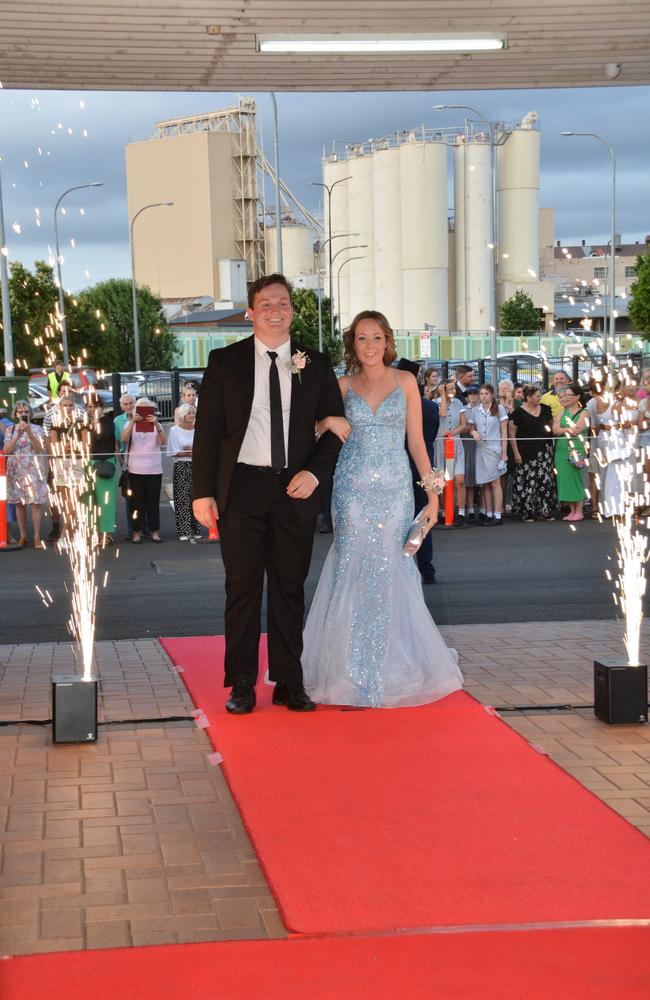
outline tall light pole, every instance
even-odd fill
[[[574,136],[591,137],[601,142],[608,150],[611,160],[611,237],[609,259],[609,280],[608,284],[609,294],[609,328],[610,346],[612,355],[616,355],[615,324],[615,274],[616,254],[615,247],[616,233],[615,229],[616,223],[616,158],[614,150],[610,143],[598,133],[577,131],[562,131],[561,136]]]
[[[345,233],[331,236],[324,240],[318,242],[317,260],[318,278],[319,288],[322,292],[321,277],[321,255],[323,248],[328,244],[330,248],[330,263],[333,259],[331,252],[331,243],[333,239],[355,237],[359,235],[358,233]],[[332,296],[333,292],[331,276],[332,275],[331,262],[330,264],[330,316],[331,338],[333,342],[333,305]],[[321,345],[319,349],[322,351],[322,319],[321,317],[319,329],[319,341]]]
[[[64,365],[67,367],[69,363],[69,358],[67,332],[67,322],[65,311],[64,293],[62,280],[60,247],[57,214],[59,206],[65,197],[72,192],[78,190],[103,186],[103,182],[93,182],[91,183],[74,186],[64,191],[60,196],[55,205],[54,212],[54,221],[58,286],[59,313],[60,317],[62,335],[63,357]]]
[[[337,256],[353,249],[367,248],[369,244],[360,244],[358,245],[353,245],[345,247],[333,254],[332,259],[332,263],[335,261]],[[339,319],[340,321],[341,313],[340,284],[337,279],[337,300]]]
[[[362,259],[366,259],[366,255],[359,255],[354,257],[346,258],[341,264],[338,269],[337,274],[337,296],[340,301],[340,277],[341,271],[345,265],[349,263],[354,260]]]
[[[346,176],[328,185],[323,182],[309,182],[313,186],[320,186],[327,192],[328,200],[328,238],[323,244],[328,242],[329,250],[329,287],[330,309],[330,328],[331,340],[334,341],[334,321],[333,298],[332,250],[332,241],[333,237],[331,229],[331,209],[332,193],[335,186],[348,180],[350,176]]]
[[[2,310],[4,355],[5,375],[9,376],[14,373],[13,340],[12,335],[7,260],[6,252],[4,219],[1,177],[0,173],[0,279]]]
[[[497,324],[496,303],[497,270],[498,260],[496,214],[496,165],[494,133],[491,123],[479,110],[472,106],[454,104],[434,105],[432,109],[438,111],[450,109],[470,111],[483,123],[489,136],[490,150],[491,192],[490,242],[493,257],[492,266],[492,280],[490,294],[490,348],[493,361],[493,379],[496,380],[497,370],[497,339],[496,328]],[[465,199],[467,194],[465,189]]]
[[[281,229],[281,188],[279,158],[279,138],[277,108],[277,103],[275,93],[270,92],[273,105],[274,137],[274,149],[276,192],[276,253],[277,271],[283,274],[282,230]]]
[[[133,217],[130,224],[130,244],[131,260],[132,282],[132,299],[135,357],[135,370],[139,372],[141,370],[140,355],[139,320],[137,302],[137,290],[135,274],[134,246],[133,233],[134,224],[136,220],[145,210],[157,207],[165,207],[173,205],[172,201],[153,203],[144,206],[137,211]]]

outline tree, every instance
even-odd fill
[[[58,293],[52,267],[44,261],[36,261],[33,273],[20,262],[13,262],[10,266],[9,288],[14,354],[15,359],[30,368],[51,365],[54,359],[64,353],[57,307]],[[101,327],[101,319],[73,296],[65,294],[64,298],[70,360],[74,364],[79,359],[90,364],[106,366],[103,354],[105,335]]]
[[[309,289],[298,289],[293,291],[292,295],[294,314],[290,333],[303,345],[317,350],[319,346],[318,319],[318,300],[317,293]],[[330,303],[328,298],[323,297],[322,304],[322,315],[323,349],[330,357],[334,365],[338,364],[342,355],[342,347],[340,339],[336,337],[332,342],[330,324]]]
[[[643,256],[638,255],[635,262],[636,280],[631,288],[629,307],[629,315],[633,328],[641,333],[644,340],[650,340],[650,253]]]
[[[107,336],[115,356],[115,361],[111,366],[112,370],[131,371],[135,369],[135,349],[131,281],[127,279],[112,279],[99,283],[81,292],[78,300],[89,309],[98,311],[106,328]],[[137,294],[141,365],[144,370],[169,370],[177,361],[178,345],[175,334],[169,329],[163,310],[162,301],[146,287],[138,287]]]
[[[502,332],[526,332],[540,329],[540,316],[539,311],[535,306],[530,295],[520,289],[509,299],[503,303],[499,309],[500,321],[500,328]]]

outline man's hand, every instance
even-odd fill
[[[301,470],[292,478],[287,487],[287,494],[293,499],[306,499],[310,497],[318,484],[316,477],[307,470]]]
[[[195,518],[205,527],[209,529],[213,527],[215,521],[219,519],[219,513],[216,501],[213,497],[206,497],[194,500],[192,505]]]

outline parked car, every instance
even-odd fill
[[[32,418],[33,422],[42,422],[50,406],[50,400],[46,389],[40,385],[30,382],[28,392]]]
[[[77,394],[85,400],[91,391],[103,400],[105,412],[113,412],[113,393],[98,386],[99,379],[94,369],[87,367],[72,367],[69,373],[71,383]],[[43,388],[47,396],[48,378],[48,370],[41,369],[30,376],[30,385]]]

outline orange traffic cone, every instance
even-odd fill
[[[445,527],[451,527],[454,523],[454,476],[455,454],[455,443],[453,435],[445,438],[445,460],[446,472],[445,495]]]

